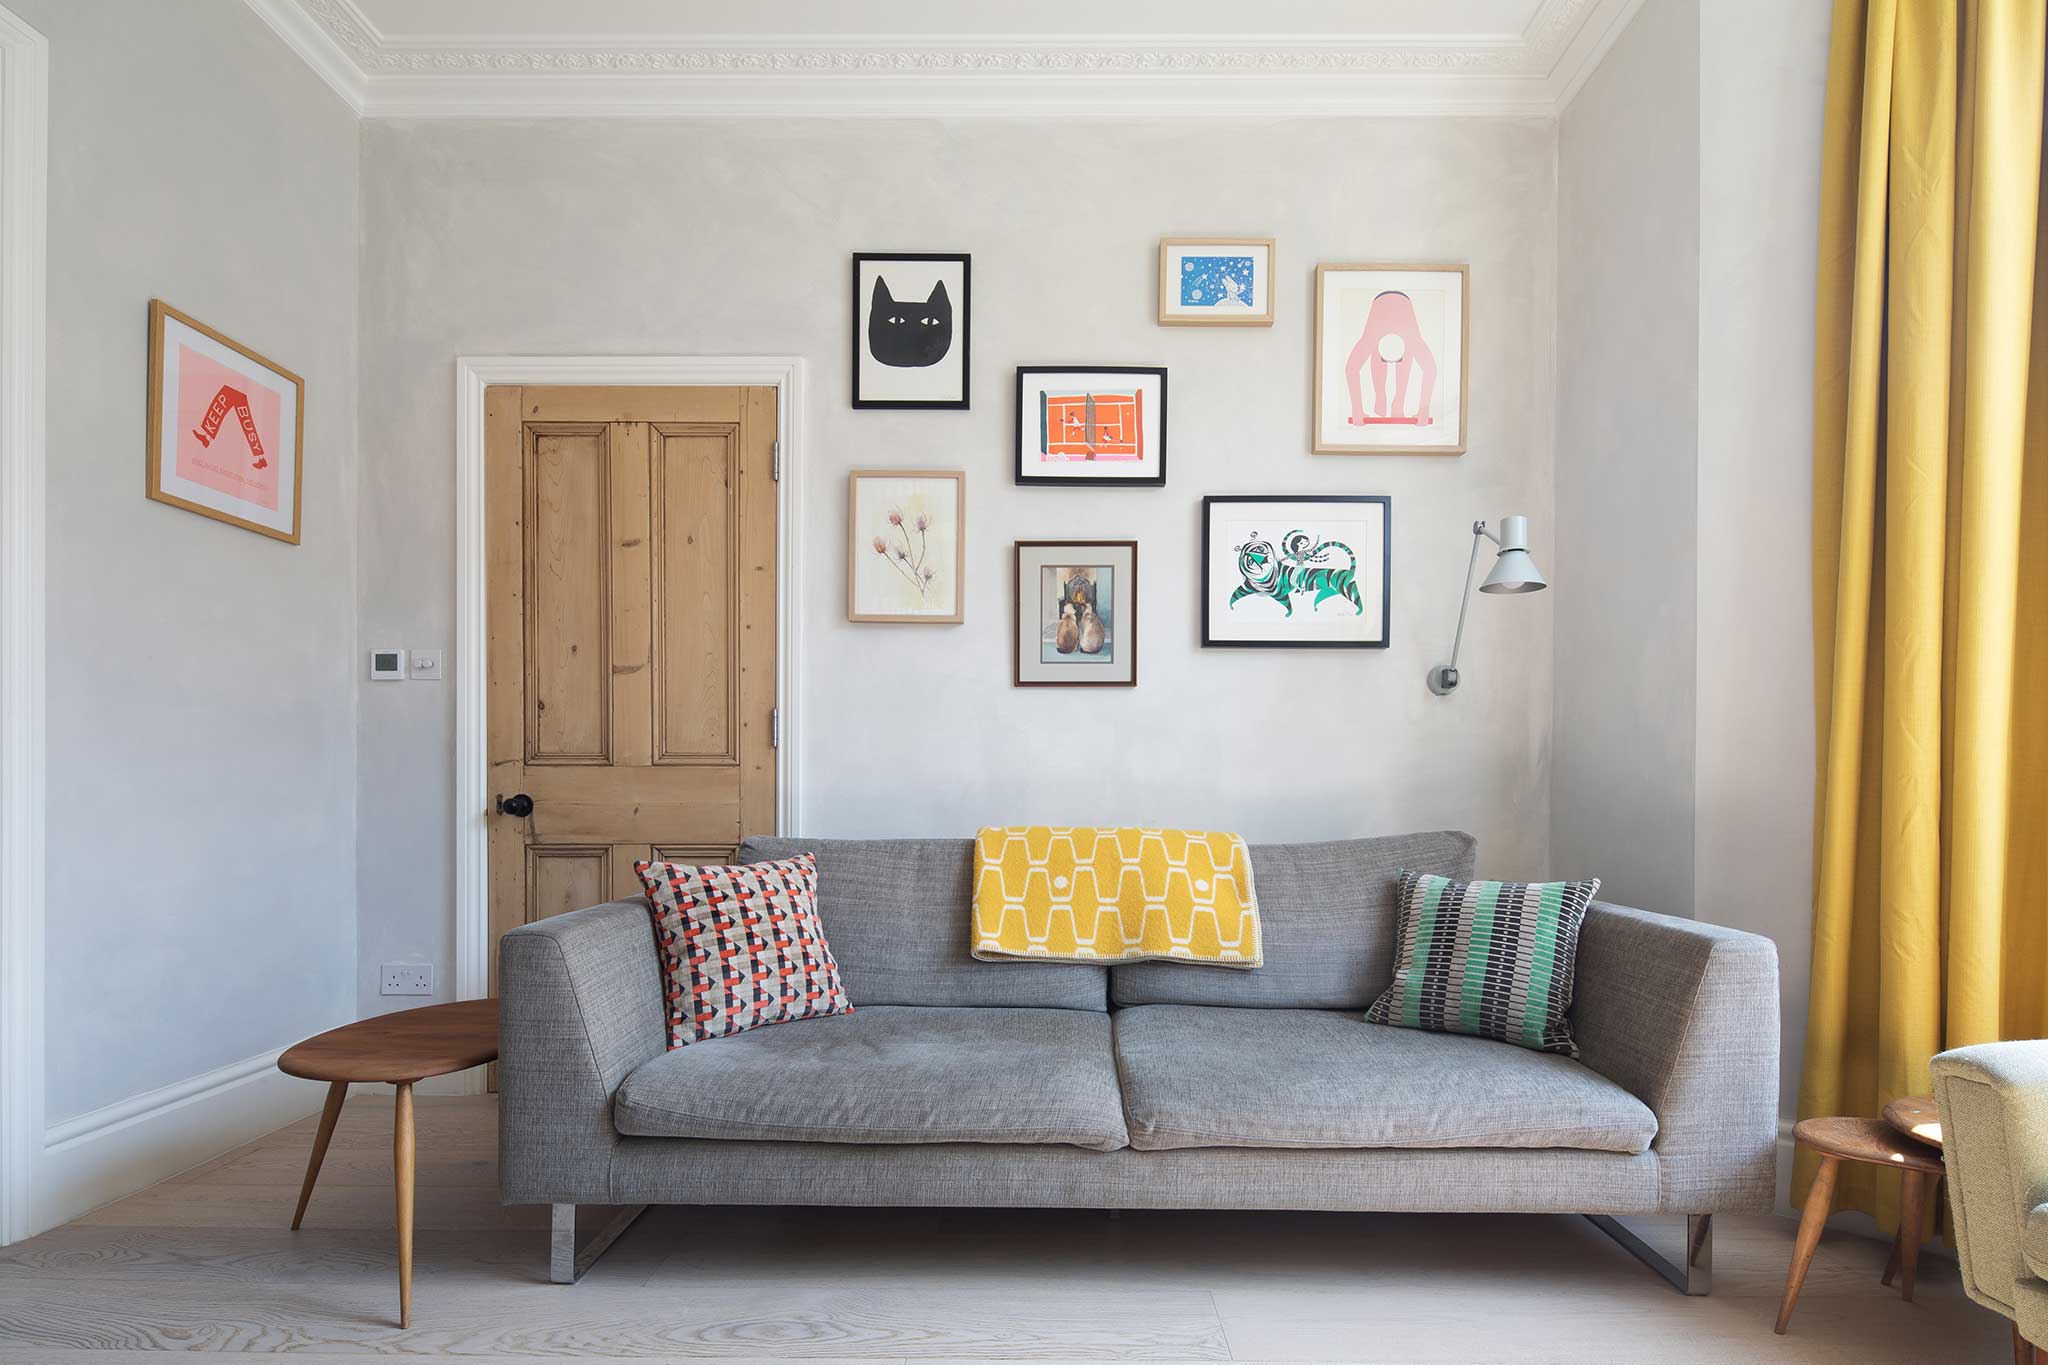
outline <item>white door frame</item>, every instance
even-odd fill
[[[32,1235],[35,1169],[44,1143],[44,899],[45,443],[44,382],[46,353],[48,40],[4,6],[0,6],[0,1245]]]
[[[800,750],[797,705],[802,640],[797,588],[803,581],[801,493],[804,361],[798,356],[470,356],[456,362],[457,519],[457,626],[454,650],[457,699],[454,819],[456,866],[456,994],[459,999],[484,998],[489,990],[488,785],[488,668],[485,473],[485,390],[492,385],[606,386],[774,386],[778,392],[777,702],[780,730],[776,754],[778,828],[787,834],[800,828]]]

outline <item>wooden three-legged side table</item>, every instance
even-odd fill
[[[498,1001],[488,999],[422,1007],[358,1021],[310,1038],[283,1052],[278,1067],[289,1075],[331,1083],[291,1227],[299,1230],[350,1083],[388,1083],[395,1086],[394,1165],[401,1329],[410,1326],[415,1161],[413,1083],[487,1063],[498,1058]]]
[[[1865,1163],[1901,1172],[1901,1220],[1881,1282],[1889,1287],[1897,1278],[1904,1301],[1912,1303],[1925,1207],[1937,1201],[1944,1173],[1938,1118],[1928,1128],[1922,1112],[1903,1101],[1887,1107],[1885,1120],[1850,1117],[1817,1117],[1800,1121],[1794,1128],[1795,1144],[1814,1149],[1821,1161],[1805,1202],[1775,1332],[1784,1335],[1831,1209],[1838,1170],[1842,1161]]]

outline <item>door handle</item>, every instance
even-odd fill
[[[510,796],[497,798],[496,807],[499,813],[516,818],[524,818],[531,815],[534,807],[533,799],[525,793],[516,793]]]

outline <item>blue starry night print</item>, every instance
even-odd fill
[[[1253,256],[1186,256],[1181,261],[1180,305],[1187,307],[1257,307],[1253,294]]]

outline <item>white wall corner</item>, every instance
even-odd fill
[[[1550,75],[1551,99],[1554,112],[1560,118],[1642,6],[1645,0],[1600,0],[1599,4],[1562,52]]]
[[[246,5],[298,55],[358,116],[365,112],[369,94],[369,76],[328,29],[318,22],[298,0],[245,0]]]
[[[49,51],[45,37],[0,5],[0,1245],[35,1232],[33,1207],[45,1101],[43,1050],[45,545],[45,410]]]

